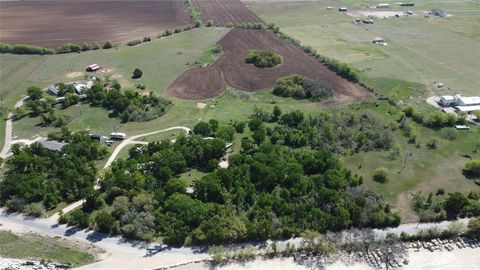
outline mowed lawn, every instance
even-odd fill
[[[439,94],[450,93],[478,94],[478,79],[480,75],[478,60],[480,56],[480,5],[463,1],[431,1],[427,2],[413,1],[418,5],[413,8],[398,7],[394,1],[390,1],[392,11],[413,9],[417,15],[399,18],[386,18],[376,19],[374,25],[352,24],[353,17],[340,13],[335,10],[326,10],[327,6],[347,6],[350,10],[377,11],[379,9],[369,9],[362,6],[369,3],[352,0],[336,1],[274,3],[252,4],[253,11],[266,21],[276,23],[284,32],[317,49],[320,54],[335,58],[348,63],[365,72],[365,75],[373,78],[382,77],[422,83]],[[427,11],[435,7],[444,9],[453,16],[447,18],[425,17]],[[370,43],[374,37],[381,37],[387,40],[388,46],[375,46]],[[439,92],[430,85],[435,81],[443,82],[447,87]]]

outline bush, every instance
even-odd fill
[[[81,51],[86,51],[90,50],[90,45],[87,43],[83,43],[81,46]]]
[[[331,89],[321,82],[313,80],[309,78],[303,77],[299,75],[292,75],[283,77],[278,80],[273,90],[273,94],[278,96],[287,97],[292,97],[296,99],[303,99],[307,98],[309,99],[318,100],[326,98],[331,97],[333,93]]]
[[[463,174],[468,177],[471,178],[480,178],[480,160],[471,160],[466,163],[464,168],[463,170]]]
[[[45,213],[45,207],[40,203],[34,203],[27,205],[24,210],[25,214],[35,217],[40,217],[44,215]]]
[[[12,52],[13,47],[10,45],[5,43],[1,43],[0,41],[0,53],[8,53]]]
[[[80,45],[71,43],[65,43],[67,44],[62,44],[61,46],[57,48],[56,52],[59,53],[66,53],[77,52],[81,51],[81,49]]]
[[[168,29],[167,29],[163,32],[162,37],[164,37],[172,35],[172,31]]]
[[[376,169],[374,174],[373,176],[373,180],[380,183],[386,183],[388,180],[388,175],[389,171],[387,168],[381,167]]]
[[[137,79],[142,77],[143,73],[140,69],[136,68],[135,68],[133,72],[133,76],[132,77],[133,79]]]
[[[113,46],[112,42],[108,40],[108,41],[105,42],[102,48],[105,49],[109,49],[113,47]]]
[[[135,40],[134,40],[127,42],[127,46],[134,46],[140,44],[141,44],[142,41],[139,39]]]
[[[208,20],[206,24],[206,27],[210,27],[214,25],[214,24],[212,20]]]
[[[268,50],[250,50],[247,55],[246,62],[246,63],[253,64],[257,67],[262,68],[267,68],[274,67],[281,64],[283,61],[283,57],[280,55],[272,51]]]

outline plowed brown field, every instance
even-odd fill
[[[211,19],[215,25],[223,26],[229,23],[234,23],[232,24],[255,22],[261,22],[261,19],[254,14],[251,10],[238,0],[194,0],[194,4],[199,8],[201,16],[202,21],[206,22]]]
[[[0,1],[0,41],[13,44],[31,44],[52,47],[69,42],[79,43],[84,42],[102,42],[109,40],[116,42],[123,42],[147,36],[152,36],[168,28],[172,29],[192,23],[187,9],[184,4],[184,0],[164,0],[158,1],[136,0],[124,0],[120,1],[114,0],[62,0],[36,1],[28,0],[26,1]]]
[[[342,78],[321,64],[294,45],[280,39],[272,32],[268,30],[238,29],[233,29],[218,42],[224,53],[213,66],[206,68],[199,68],[187,70],[168,87],[167,93],[172,96],[184,99],[201,99],[210,98],[217,95],[226,89],[226,85],[246,91],[259,91],[272,88],[278,78],[292,74],[298,74],[322,81],[334,90],[334,96],[330,103],[336,103],[361,99],[371,96],[370,92],[356,84]],[[275,51],[283,56],[283,64],[273,68],[258,68],[245,62],[247,52],[253,49],[266,49]],[[224,80],[224,82],[217,81]]]

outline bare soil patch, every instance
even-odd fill
[[[211,67],[197,68],[191,69],[183,73],[168,87],[167,92],[170,95],[182,99],[194,100],[208,98],[216,96],[226,89],[226,84],[222,74],[222,69],[215,65]]]
[[[215,25],[224,26],[228,23],[238,24],[241,23],[262,22],[261,19],[242,3],[238,0],[194,0],[195,5],[199,8],[201,16],[202,21],[206,22],[211,19]]]
[[[121,1],[113,0],[104,1],[98,0],[58,0],[36,1],[0,1],[0,41],[15,44],[31,44],[52,47],[69,42],[77,43],[86,42],[102,42],[109,40],[116,42],[123,42],[147,36],[152,36],[168,28],[172,29],[192,23],[189,14],[184,4],[184,0],[165,0],[159,1],[137,0],[125,0]]]
[[[70,78],[75,78],[80,77],[84,74],[81,72],[71,72],[67,74],[67,77]]]
[[[197,108],[200,109],[205,109],[207,105],[206,103],[198,102],[197,104]]]
[[[187,70],[168,87],[167,93],[175,97],[185,99],[202,99],[214,97],[225,90],[227,85],[245,91],[261,91],[273,87],[278,78],[292,74],[297,74],[321,81],[331,87],[334,92],[334,97],[330,100],[331,104],[348,102],[370,97],[371,93],[358,85],[342,78],[292,44],[278,38],[273,32],[263,29],[259,30],[249,29],[232,29],[219,43],[224,53],[213,66],[206,68],[198,68]],[[271,50],[283,56],[283,64],[274,68],[259,68],[245,62],[246,57],[249,50]]]

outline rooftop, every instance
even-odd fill
[[[68,144],[64,142],[61,142],[53,140],[48,140],[44,139],[46,140],[40,140],[39,143],[45,148],[55,151],[61,151],[64,146]]]

